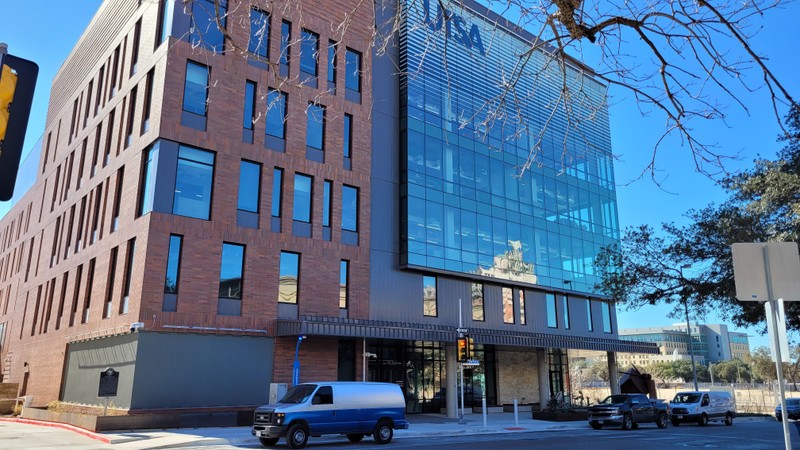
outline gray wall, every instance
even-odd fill
[[[130,407],[135,371],[138,343],[136,334],[126,334],[106,338],[69,344],[67,350],[64,381],[62,387],[62,400],[67,402],[98,405],[104,403],[104,399],[98,398],[98,393],[100,373],[110,367],[119,372],[118,396],[111,399],[116,406],[126,408]]]

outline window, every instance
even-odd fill
[[[336,62],[338,45],[335,41],[330,40],[328,44],[328,56],[327,77],[327,81],[334,84],[336,83],[337,67],[337,60]]]
[[[182,243],[183,236],[177,235],[171,235],[169,241],[168,257],[166,271],[164,286],[164,292],[171,294],[178,294],[179,277]]]
[[[290,59],[291,29],[291,23],[284,20],[281,26],[281,33],[280,52],[279,61],[280,65],[284,66],[288,66]],[[287,74],[288,72],[288,67],[287,68]]]
[[[423,316],[435,317],[438,315],[437,306],[437,290],[436,285],[437,281],[436,277],[428,276],[423,276]]]
[[[270,21],[270,15],[262,10],[253,7],[250,11],[250,31],[248,49],[250,53],[266,60],[269,58],[269,43]]]
[[[347,48],[345,57],[346,61],[345,87],[349,90],[359,93],[361,92],[361,54],[354,50]]]
[[[183,101],[183,110],[201,116],[205,116],[207,112],[208,89],[209,71],[207,66],[190,61],[187,62],[185,85]]]
[[[310,223],[311,221],[312,203],[312,186],[313,178],[309,176],[301,174],[295,174],[294,183],[293,220],[301,222]]]
[[[300,255],[295,253],[287,252],[281,252],[280,259],[280,267],[279,290],[278,303],[284,303],[297,304],[299,291],[299,269]]]
[[[592,304],[591,300],[587,298],[586,301],[586,313],[587,319],[588,331],[592,332],[593,330],[593,321],[592,308]]]
[[[317,77],[318,67],[319,41],[319,35],[310,31],[303,29],[301,33],[300,62],[300,71],[313,77]]]
[[[333,398],[332,387],[328,386],[321,386],[314,395],[312,399],[312,404],[316,405],[319,404],[333,404]]]
[[[224,46],[224,38],[222,30],[226,28],[226,10],[227,2],[224,0],[217,1],[213,0],[193,0],[190,5],[191,9],[190,41],[193,46],[199,46],[218,53],[222,53]]]
[[[109,269],[107,277],[105,301],[103,313],[103,318],[107,318],[111,316],[115,278],[116,267],[118,255],[118,247],[114,247],[110,252]]]
[[[358,188],[350,186],[344,185],[342,187],[342,229],[346,231],[357,232],[358,230]]]
[[[562,296],[563,318],[563,324],[564,329],[570,329],[570,322],[569,301],[569,297],[565,295]]]
[[[323,189],[323,202],[322,223],[323,227],[331,227],[331,206],[332,186],[332,182],[329,180],[324,180]]]
[[[475,321],[485,321],[484,308],[484,302],[483,283],[471,283],[472,314],[472,319]]]
[[[269,89],[267,99],[266,134],[283,140],[285,137],[286,117],[287,111],[286,107],[287,103],[287,94],[273,89]]]
[[[306,110],[307,116],[307,131],[306,146],[316,149],[323,149],[324,143],[325,107],[310,102]]]
[[[545,296],[547,315],[547,324],[549,328],[558,328],[557,320],[556,305],[556,300],[555,295],[551,293],[547,293]]]
[[[349,307],[349,261],[345,260],[340,260],[340,279],[339,302],[339,306],[341,309],[345,309]]]
[[[156,48],[163,42],[165,41],[170,34],[173,16],[174,0],[160,0],[159,7],[159,18],[157,32],[157,37],[155,43]]]
[[[119,312],[121,314],[127,314],[128,312],[132,275],[135,252],[135,238],[131,238],[127,244],[125,270],[123,283],[122,300]]]
[[[514,313],[513,294],[513,290],[508,287],[503,287],[502,290],[503,314],[503,322],[506,324],[514,324]]]
[[[132,143],[132,139],[134,126],[134,122],[138,90],[135,86],[131,91],[129,98],[128,116],[126,126],[126,137],[124,145],[126,148]]]
[[[613,305],[609,302],[604,302],[603,313],[603,333],[612,333],[612,323],[611,325],[612,309]]]
[[[213,183],[214,161],[214,153],[186,146],[180,146],[178,158],[178,164],[175,185],[173,204],[173,214],[207,220],[210,216],[211,200]]]
[[[344,158],[349,159],[351,158],[352,138],[352,115],[348,114],[344,114],[344,121],[343,150],[343,154]]]
[[[525,295],[524,290],[520,289],[518,292],[519,297],[520,315],[520,322],[521,326],[526,324],[526,320]]]
[[[150,118],[152,102],[153,89],[154,73],[154,69],[151,69],[148,73],[146,77],[145,92],[143,110],[143,114],[141,126],[140,134],[143,134],[149,130],[150,122]]]
[[[282,187],[283,169],[275,167],[273,173],[273,184],[272,195],[271,216],[273,217],[280,218],[282,209],[281,207],[282,191]]]
[[[241,245],[229,243],[223,243],[222,251],[220,277],[219,290],[219,297],[223,298],[242,299],[242,294],[243,284],[242,280],[243,276],[243,268],[245,247]]]
[[[153,206],[155,183],[156,162],[154,159],[157,153],[156,147],[152,147],[145,152],[142,174],[142,179],[139,203],[139,216],[144,215],[152,211]]]
[[[244,130],[250,130],[250,138],[249,143],[252,143],[252,131],[254,127],[255,115],[255,105],[257,86],[255,82],[247,80],[245,88],[245,95],[243,111],[243,120],[242,125]]]
[[[239,210],[258,214],[259,208],[261,164],[243,160],[240,164],[240,174],[238,198],[238,208]]]
[[[112,209],[111,233],[117,230],[119,226],[119,218],[121,206],[123,184],[124,178],[124,166],[117,170],[117,173],[115,187],[114,201]]]
[[[140,42],[140,37],[142,22],[141,17],[136,23],[134,29],[131,52],[131,59],[130,76],[134,75],[137,71],[138,67],[138,61]]]

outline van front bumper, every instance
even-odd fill
[[[263,438],[279,438],[285,435],[286,430],[286,426],[270,425],[254,425],[251,430],[251,434],[256,437]]]
[[[700,420],[701,414],[695,413],[690,414],[670,414],[670,418],[672,421],[683,422],[696,422]]]

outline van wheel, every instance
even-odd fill
[[[377,444],[387,444],[392,441],[393,435],[393,428],[390,422],[386,420],[382,420],[378,422],[378,423],[373,434],[373,438]]]
[[[725,418],[724,423],[727,426],[732,426],[733,422],[733,418],[731,413],[727,413]]]
[[[708,424],[708,418],[706,414],[702,414],[698,420],[698,424],[701,426],[707,426]]]
[[[363,439],[364,435],[360,433],[355,433],[357,434],[347,434],[347,437],[349,441],[355,443],[359,442]]]
[[[595,430],[600,430],[602,427],[602,425],[598,423],[594,422],[593,422],[589,425]]]
[[[259,438],[260,441],[263,446],[267,447],[271,447],[276,445],[279,439],[280,438]]]
[[[667,427],[667,418],[666,414],[662,413],[659,413],[656,422],[658,428],[662,428],[662,429]]]
[[[631,429],[633,425],[633,420],[631,415],[626,413],[623,416],[621,428],[625,430]]]
[[[287,446],[293,449],[299,449],[303,448],[306,444],[308,439],[308,430],[304,425],[300,424],[294,424],[289,427],[285,438]]]

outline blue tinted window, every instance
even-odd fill
[[[174,2],[170,0],[161,0],[159,6],[160,7],[159,14],[160,21],[158,25],[158,39],[156,45],[156,47],[167,39],[171,32],[171,27],[173,19]]]
[[[281,139],[285,138],[286,116],[287,94],[273,89],[269,89],[267,99],[266,134]]]
[[[587,317],[588,331],[593,331],[593,322],[592,307],[592,303],[590,299],[586,299],[586,311]]]
[[[281,217],[282,185],[283,169],[279,168],[274,168],[273,175],[272,203],[271,210],[271,217]]]
[[[280,52],[279,60],[280,64],[287,65],[289,64],[291,46],[290,48],[291,40],[291,23],[286,21],[282,21],[281,32]]]
[[[143,171],[139,215],[143,215],[152,211],[154,196],[155,181],[156,165],[155,156],[157,153],[157,149],[154,146],[147,151],[144,162]]]
[[[604,302],[602,310],[603,312],[603,333],[612,333],[611,314],[612,303]]]
[[[547,293],[545,296],[546,301],[547,323],[548,327],[553,328],[557,328],[556,301],[555,295],[551,293]]]
[[[342,188],[342,229],[344,230],[356,232],[358,231],[358,189],[354,187],[343,185]]]
[[[343,149],[343,154],[345,158],[351,158],[352,134],[352,116],[348,114],[344,114],[344,126]]]
[[[250,12],[250,31],[248,47],[248,51],[253,54],[265,59],[269,58],[269,43],[270,21],[270,14],[258,9],[254,8]]]
[[[258,205],[259,203],[261,165],[259,164],[247,161],[241,161],[240,168],[239,193],[238,196],[238,208],[239,210],[257,213],[259,209]]]
[[[345,86],[346,88],[357,92],[361,92],[361,55],[360,53],[349,48],[346,48],[346,63]]]
[[[570,329],[570,321],[569,304],[569,300],[568,296],[564,295],[562,297],[563,317],[564,329]]]
[[[331,227],[331,206],[332,186],[332,182],[325,179],[323,187],[323,210],[322,225],[325,227]]]
[[[243,129],[253,130],[254,122],[256,87],[256,83],[248,80],[246,82],[245,97],[243,113]]]
[[[311,222],[312,200],[312,177],[300,174],[295,174],[294,183],[293,220],[304,222]]]
[[[436,277],[428,276],[423,276],[423,315],[435,317],[438,315]]]
[[[176,235],[171,235],[169,242],[168,256],[166,273],[164,287],[164,292],[167,293],[177,294],[178,290],[178,286],[180,265],[182,241],[182,236]]]
[[[328,57],[327,82],[336,83],[337,65],[337,60],[336,62],[338,44],[334,41],[329,41],[328,48]]]
[[[219,298],[230,298],[241,299],[243,285],[242,281],[243,275],[244,252],[245,248],[243,245],[224,243],[222,250],[219,291]]]
[[[315,33],[305,30],[301,30],[300,71],[316,76],[317,76],[318,64],[319,42],[319,36]]]
[[[348,281],[349,275],[349,261],[345,260],[340,260],[340,288],[339,303],[339,307],[343,309],[348,308],[349,304],[349,285]]]
[[[213,153],[184,146],[180,146],[173,203],[173,214],[208,220],[210,215],[211,198],[213,183],[214,157]]]
[[[325,107],[311,103],[307,106],[307,129],[306,146],[318,149],[323,149],[324,139]]]
[[[295,304],[298,303],[299,279],[299,271],[300,255],[295,253],[285,252],[281,252],[280,258],[279,291],[278,302]]]
[[[190,41],[193,46],[199,46],[219,53],[223,51],[224,45],[224,38],[223,33],[220,28],[225,29],[226,25],[226,1],[221,1],[215,6],[214,0],[193,0],[191,3],[191,16]]]
[[[183,110],[199,115],[206,115],[209,73],[208,67],[191,61],[187,62],[185,85],[183,101]]]

